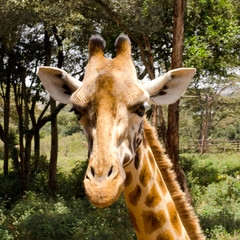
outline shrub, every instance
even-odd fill
[[[209,229],[214,229],[221,228],[225,229],[229,233],[233,233],[239,230],[240,222],[240,184],[239,177],[234,178],[234,177],[227,176],[227,178],[223,180],[218,183],[213,183],[209,185],[205,193],[202,198],[202,203],[198,206],[200,219],[203,227],[209,232],[211,238],[212,230]]]
[[[122,197],[112,206],[104,209],[99,209],[92,206],[87,199],[77,199],[65,200],[59,196],[55,198],[45,195],[40,195],[33,192],[27,192],[26,196],[16,204],[11,212],[8,220],[8,224],[15,239],[22,240],[28,239],[35,240],[49,239],[54,240],[89,239],[94,239],[103,240],[108,239],[131,240],[136,239],[133,229],[131,227],[130,222],[124,201]]]
[[[21,183],[19,178],[17,178],[13,172],[8,172],[10,173],[6,176],[2,176],[4,175],[0,174],[0,200],[1,198],[4,202],[6,208],[10,208],[12,203],[13,203],[20,198],[22,193],[21,190]]]
[[[1,205],[0,208],[0,239],[3,240],[12,240],[14,239],[12,235],[10,233],[7,227],[6,221],[7,217],[4,212],[4,209]],[[0,200],[1,202],[1,198]]]
[[[85,191],[83,183],[84,178],[88,163],[87,161],[78,161],[75,166],[71,171],[71,173],[67,175],[63,173],[58,174],[58,187],[59,185],[58,191],[61,195],[68,199],[73,198],[84,198],[85,196]]]

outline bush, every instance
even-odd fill
[[[42,155],[36,160],[34,156],[31,157],[30,174],[29,189],[33,190],[31,191],[36,191],[41,192],[45,190],[48,190],[48,186],[49,170],[49,162],[46,155]]]
[[[228,176],[226,179],[218,183],[214,183],[210,185],[203,196],[202,200],[202,204],[197,208],[201,209],[200,215],[203,226],[208,226],[206,227],[212,229],[217,226],[221,226],[225,228],[229,233],[239,229],[240,223],[240,184],[239,177],[234,178]]]
[[[92,206],[87,199],[73,199],[66,201],[61,197],[53,198],[49,196],[40,195],[33,192],[27,192],[26,196],[15,205],[8,219],[8,224],[15,239],[22,240],[28,239],[35,240],[40,240],[44,239],[48,240],[69,240],[74,239],[79,240],[96,239],[100,240],[111,239],[115,239],[123,240],[127,239],[131,240],[136,239],[134,232],[130,225],[130,221],[123,198],[121,198],[111,207],[103,209],[99,209]]]
[[[231,239],[233,240],[240,239],[240,233],[239,229],[240,223],[240,190],[239,157],[233,154],[231,155],[224,154],[214,155],[196,155],[182,154],[180,160],[183,168],[186,175],[193,201],[196,211],[199,216],[201,225],[208,239],[216,240]]]
[[[84,178],[86,170],[88,165],[88,161],[78,161],[75,166],[71,171],[71,173],[67,175],[63,173],[58,174],[58,183],[59,187],[58,189],[58,193],[65,198],[70,199],[74,197],[75,198],[84,198],[85,196],[85,191],[83,183]]]
[[[4,175],[0,174],[0,198],[3,202],[4,203],[6,208],[10,208],[12,203],[13,203],[20,198],[22,193],[21,188],[22,190],[21,182],[19,178],[17,178],[13,172],[11,172],[6,176],[2,176]]]
[[[12,235],[10,233],[7,227],[6,221],[7,217],[5,213],[4,212],[6,211],[3,206],[0,206],[0,239],[3,240],[12,240],[14,239]],[[0,200],[1,202],[1,198]]]
[[[196,181],[193,185],[192,182],[193,179],[197,179],[197,184],[201,185],[202,186],[207,186],[212,183],[216,180],[219,174],[218,170],[213,166],[212,162],[202,161],[204,160],[200,158],[206,158],[206,155],[199,156],[193,155],[181,155],[180,158],[180,163],[185,173],[190,187],[196,184]]]
[[[59,134],[63,136],[68,136],[73,134],[74,133],[82,131],[81,127],[79,123],[76,118],[75,114],[63,111],[61,111],[61,112],[58,116],[58,122]]]

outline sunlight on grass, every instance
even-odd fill
[[[66,137],[59,136],[59,141],[58,139],[59,144],[58,157],[58,169],[62,172],[70,172],[73,167],[74,167],[76,162],[78,161],[82,161],[86,160],[87,154],[87,142],[85,137],[83,133],[79,132],[81,133],[75,133],[69,136],[64,136]],[[50,156],[50,136],[48,136],[41,140],[41,154],[46,155],[47,155],[48,160]]]

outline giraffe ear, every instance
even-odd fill
[[[168,72],[163,76],[150,81],[143,84],[144,89],[149,93],[151,102],[157,105],[171,104],[175,102],[182,96],[184,92],[187,88],[189,84],[191,79],[192,79],[196,72],[196,69],[192,68],[178,68],[180,69],[175,69]]]
[[[61,69],[50,67],[40,66],[37,75],[38,75],[43,85],[53,99],[62,103],[66,104],[70,103],[70,98],[73,92],[74,92],[80,87],[81,87],[82,83],[76,79],[70,76],[68,73]]]

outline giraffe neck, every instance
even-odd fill
[[[126,177],[124,192],[126,202],[135,231],[139,240],[181,239],[205,239],[203,235],[201,234],[199,225],[197,220],[193,214],[192,209],[185,203],[183,203],[184,199],[183,194],[175,180],[175,176],[169,168],[170,166],[169,160],[162,150],[161,146],[154,136],[153,131],[149,124],[145,121],[143,141],[138,150],[135,158],[129,165],[125,167]],[[149,133],[157,142],[157,146],[152,146],[151,139],[149,141]],[[156,147],[160,156],[160,159],[156,159]],[[169,181],[174,181],[173,184],[166,182],[166,175]],[[188,229],[185,229],[186,224],[189,224]],[[183,214],[187,219],[182,219]],[[168,174],[172,174],[174,176],[169,177]],[[178,201],[180,201],[182,205],[180,207]]]
[[[125,169],[127,178],[124,193],[127,205],[138,239],[149,240],[167,239],[189,239],[178,214],[176,210],[175,205],[168,191],[158,167],[154,159],[153,154],[149,146],[141,145],[138,150],[137,155],[132,163]]]

